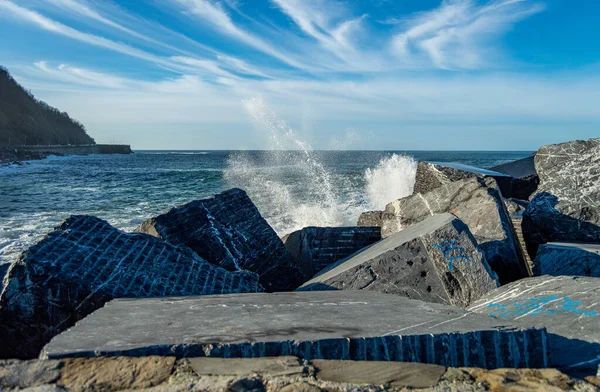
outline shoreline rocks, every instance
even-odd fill
[[[499,278],[501,285],[527,276],[527,270],[521,259],[509,216],[506,211],[502,196],[494,179],[490,178],[470,178],[446,184],[424,194],[417,194],[391,202],[386,206],[382,229],[382,234],[384,238],[390,235],[436,214],[451,212],[463,221],[476,239],[484,254],[487,261]]]
[[[535,156],[535,167],[540,179],[539,187],[523,216],[523,227],[530,249],[530,254],[535,255],[540,244],[548,242],[600,242],[600,186],[600,139],[591,139],[587,141],[577,141],[545,146],[539,149]]]
[[[299,266],[294,263],[281,240],[269,225],[244,191],[240,189],[232,189],[208,198],[196,200],[179,207],[173,208],[166,213],[145,221],[134,231],[148,234],[166,241],[177,246],[184,246],[192,250],[206,261],[230,271],[238,271],[247,270],[258,274],[260,282],[267,291],[284,291],[296,289],[306,278]]]
[[[540,246],[536,258],[534,262],[533,271],[534,276],[551,275],[555,276],[566,275],[570,275],[594,277],[600,277],[600,244],[562,243],[548,243]]]
[[[464,311],[459,308],[373,292],[331,291],[327,292],[304,292],[113,300],[66,332],[54,338],[43,350],[41,358],[83,357],[125,355],[134,356],[162,355],[185,357],[251,358],[295,355],[307,360],[328,359],[422,362],[450,366],[470,366],[487,368],[510,367],[546,367],[548,359],[543,341],[547,338],[545,329],[522,328],[519,321],[498,323],[492,318]]]
[[[302,269],[305,275],[310,278],[320,271],[334,263],[372,244],[381,240],[381,231],[380,227],[308,227],[292,233],[284,237],[283,241],[289,253],[296,262]]]
[[[497,277],[491,270],[475,240],[465,224],[453,215],[448,213],[434,216],[392,235],[381,241],[329,267],[297,289],[297,291],[344,290],[365,290],[382,292],[430,302],[465,307],[486,293],[498,287]]]
[[[137,233],[126,233],[116,229],[103,220],[88,216],[72,216],[23,254],[14,264],[5,280],[6,284],[0,298],[0,317],[6,343],[0,348],[0,358],[31,358],[37,356],[43,345],[53,337],[100,307],[113,298],[254,292],[261,291],[257,276],[249,272],[230,272],[210,264],[188,249],[174,246],[154,237]]]

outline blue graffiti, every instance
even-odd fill
[[[439,244],[434,244],[433,246],[441,250],[443,255],[449,262],[448,269],[452,270],[454,266],[454,262],[461,260],[465,260],[471,262],[470,258],[464,254],[464,249],[457,244],[458,240],[458,235],[457,238],[453,240],[445,239]]]
[[[579,315],[583,317],[597,316],[599,314],[595,310],[586,311],[579,309],[581,302],[572,300],[567,296],[561,297],[553,295],[539,297],[527,298],[522,299],[505,304],[495,303],[490,303],[487,307],[494,310],[489,314],[494,317],[507,318],[511,318],[526,315],[532,316],[547,315],[553,315],[563,313],[571,313]]]

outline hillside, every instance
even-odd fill
[[[72,144],[95,144],[95,140],[87,134],[83,125],[69,116],[66,112],[62,112],[37,99],[14,80],[6,69],[0,66],[0,145],[38,145],[59,144],[63,145]]]

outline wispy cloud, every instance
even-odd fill
[[[199,18],[205,23],[210,25],[229,36],[277,59],[288,65],[302,69],[312,68],[305,64],[285,54],[271,45],[266,41],[258,37],[253,34],[238,27],[232,20],[220,3],[213,3],[208,0],[173,0],[184,9],[186,13],[193,15]]]
[[[543,4],[525,0],[495,0],[481,5],[473,0],[444,0],[439,8],[407,18],[401,22],[406,28],[394,37],[392,43],[393,50],[402,61],[409,62],[414,62],[424,57],[432,62],[435,67],[448,69],[457,68],[478,68],[485,65],[493,46],[491,41],[499,35],[512,28],[514,24],[544,9]]]

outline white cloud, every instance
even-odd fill
[[[516,23],[535,13],[542,12],[544,5],[527,0],[495,0],[480,6],[475,0],[444,0],[439,8],[410,17],[403,22],[406,28],[392,39],[392,47],[401,61],[406,62],[419,62],[424,57],[431,61],[435,67],[448,69],[459,68],[468,68],[473,69],[487,66],[492,49],[492,40],[508,30]]]

